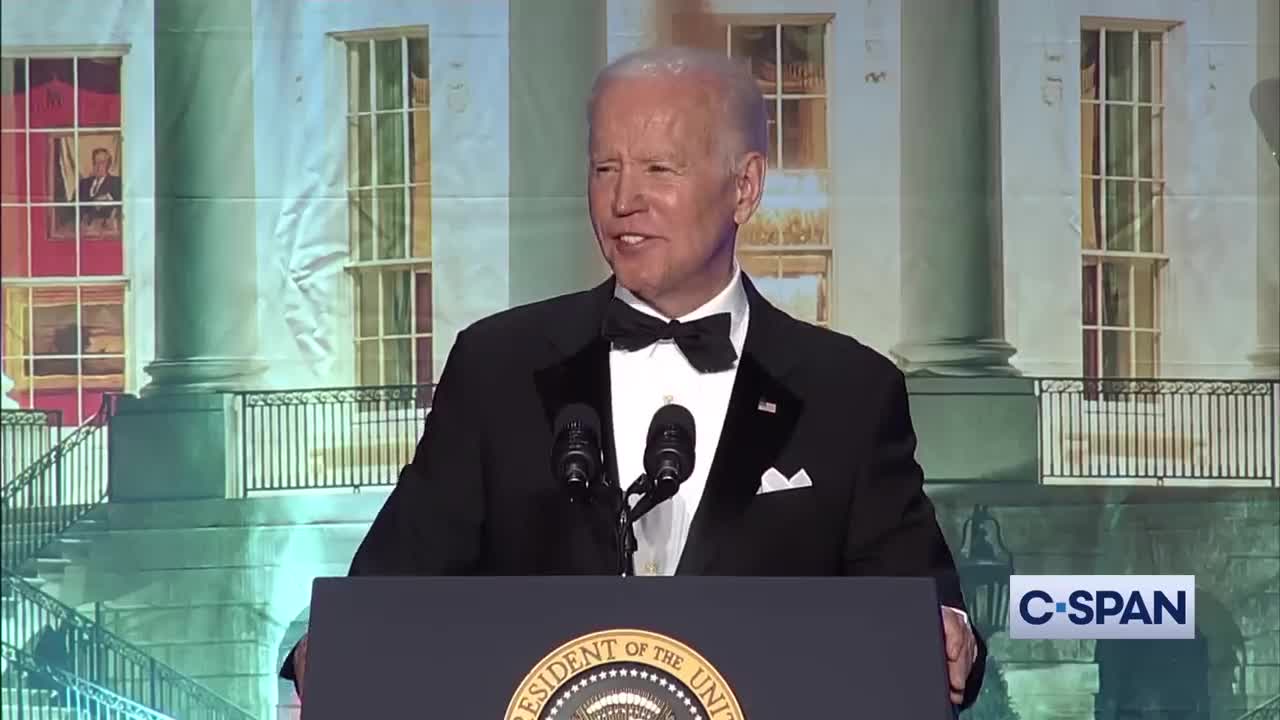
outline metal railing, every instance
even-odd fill
[[[171,717],[129,700],[63,669],[42,661],[6,642],[0,642],[0,656],[6,668],[2,685],[6,691],[5,716],[8,720],[49,720],[67,718],[94,718],[98,720],[176,720]]]
[[[400,469],[411,460],[432,398],[433,385],[410,385],[324,389],[236,392],[236,412],[239,442],[239,494],[304,490],[394,486]]]
[[[2,409],[0,413],[0,485],[5,485],[56,445],[62,424],[62,412],[57,410],[27,409]]]
[[[1280,720],[1280,695],[1277,695],[1259,706],[1239,717],[1237,720]]]
[[[0,526],[0,546],[5,567],[19,569],[45,546],[105,499],[108,489],[107,428],[115,407],[116,397],[108,394],[96,413],[0,488],[0,501],[5,517]]]
[[[1047,482],[1090,478],[1163,484],[1168,481],[1277,484],[1277,444],[1278,384],[1274,381],[1056,378],[1036,380],[1039,407],[1040,477]]]
[[[251,720],[249,713],[106,629],[97,619],[87,617],[40,590],[6,568],[0,570],[0,584],[6,603],[5,643],[16,645],[30,641],[37,656],[58,656],[68,673],[129,700],[181,720]]]

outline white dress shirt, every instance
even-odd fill
[[[610,371],[614,441],[621,486],[628,487],[644,472],[643,459],[649,425],[654,413],[664,404],[677,403],[688,409],[695,420],[695,462],[691,475],[680,486],[677,495],[657,506],[634,524],[637,540],[635,563],[636,575],[673,575],[677,567],[717,449],[737,371],[737,362],[726,371],[701,373],[691,366],[673,340],[664,340],[636,351],[610,350]],[[732,283],[706,304],[676,320],[684,322],[727,311],[731,315],[730,338],[737,355],[741,357],[747,330],[749,309],[739,267],[735,264]],[[665,321],[669,319],[619,285],[614,294],[635,309]]]

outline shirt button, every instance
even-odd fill
[[[674,399],[673,395],[668,394],[663,396],[663,401],[664,405],[669,405],[673,403]]]

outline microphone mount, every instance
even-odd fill
[[[631,498],[636,495],[644,496],[649,482],[646,474],[641,474],[625,492],[620,489],[618,496],[620,500],[619,506],[617,533],[618,537],[620,557],[620,575],[625,576],[635,576],[634,557],[638,544],[634,529],[634,522],[640,518],[632,511]]]
[[[668,403],[656,411],[650,424],[643,456],[643,472],[627,490],[618,487],[615,496],[620,503],[616,516],[622,576],[635,575],[634,556],[637,546],[634,523],[659,504],[675,495],[680,485],[692,471],[695,460],[695,421],[688,409],[680,405]],[[633,507],[631,499],[639,495],[639,499]]]
[[[673,496],[678,488],[678,482],[656,482],[643,472],[625,491],[620,491],[618,496],[621,500],[618,516],[617,532],[620,550],[621,576],[635,576],[634,557],[638,544],[634,529],[634,524],[656,506]],[[633,497],[640,497],[633,508],[631,503]]]

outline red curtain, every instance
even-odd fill
[[[105,147],[111,155],[110,175],[120,176],[120,137],[118,131],[92,132],[93,128],[116,128],[121,122],[120,59],[38,59],[30,61],[30,93],[24,92],[27,83],[21,68],[15,74],[19,76],[7,84],[14,90],[2,99],[4,129],[24,130],[29,105],[31,130],[52,130],[54,132],[6,133],[3,139],[3,164],[0,174],[5,202],[59,203],[72,201],[77,196],[79,180],[92,175],[93,148]],[[25,229],[27,221],[20,213],[6,213],[4,219],[4,276],[27,276],[27,243],[29,239],[31,274],[37,277],[113,275],[123,274],[122,207],[111,210],[64,207],[32,207],[29,238]],[[90,230],[81,222],[94,212],[113,212],[117,220],[112,228]],[[78,151],[72,130],[76,125],[77,99],[80,136]],[[81,238],[77,249],[76,224],[82,224]]]
[[[94,150],[101,148],[110,154],[111,201],[122,201],[121,118],[121,62],[119,58],[42,58],[5,60],[0,89],[0,191],[5,203],[21,206],[0,209],[0,273],[7,279],[28,277],[67,277],[71,307],[76,306],[76,276],[123,275],[122,206],[75,207],[74,202],[81,199],[81,181],[93,176]],[[24,406],[63,411],[64,424],[75,425],[98,409],[104,389],[121,390],[123,361],[84,353],[124,353],[121,323],[112,319],[92,337],[98,344],[92,349],[81,346],[84,333],[77,323],[66,326],[52,314],[43,313],[44,327],[29,327],[23,322],[6,329],[20,334],[6,351],[23,355],[14,377],[20,386],[11,394]],[[57,351],[82,356],[88,376],[77,371],[78,359],[44,360],[31,354],[33,338],[71,331],[75,347]],[[98,299],[99,307],[118,306],[122,298]],[[87,222],[103,215],[114,215],[115,223]],[[122,296],[121,287],[104,289]]]

